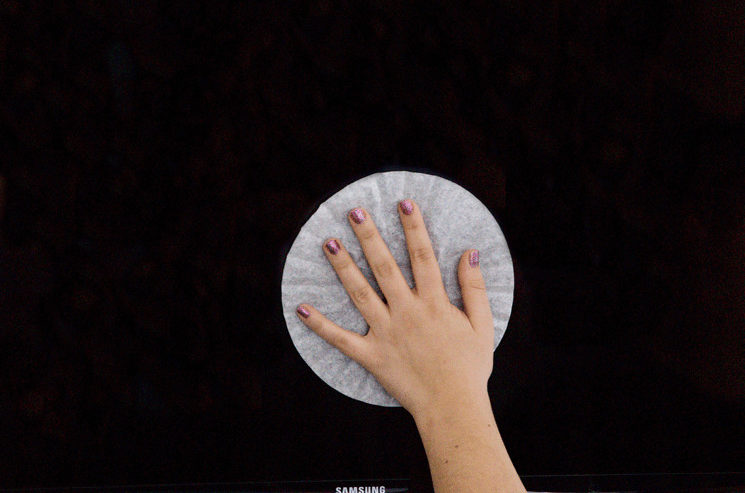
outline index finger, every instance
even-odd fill
[[[412,296],[412,292],[397,263],[384,241],[368,212],[361,207],[357,207],[348,214],[349,219],[355,233],[361,245],[368,263],[389,305],[392,306],[399,302],[405,302]]]

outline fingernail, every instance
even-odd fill
[[[470,253],[469,258],[469,263],[471,267],[475,267],[479,265],[479,252],[478,250],[474,250]]]
[[[338,242],[334,239],[332,239],[327,242],[325,246],[331,254],[337,254],[340,248],[340,246]]]
[[[401,209],[404,214],[408,215],[412,214],[413,210],[413,205],[411,201],[407,199],[406,199],[402,201],[401,200],[400,205]]]
[[[310,312],[304,307],[302,305],[297,307],[297,313],[301,315],[304,318],[306,318],[310,316]]]
[[[360,208],[354,208],[350,213],[351,217],[354,222],[358,224],[362,223],[365,219],[365,215],[363,210]]]

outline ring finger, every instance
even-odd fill
[[[353,302],[369,325],[378,327],[386,323],[390,316],[388,308],[376,293],[339,239],[331,238],[324,243],[323,250]]]

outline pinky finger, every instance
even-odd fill
[[[296,312],[301,320],[311,329],[327,342],[364,367],[367,358],[368,350],[368,341],[361,335],[355,332],[344,329],[327,318],[314,308],[306,304],[302,304],[297,307]]]

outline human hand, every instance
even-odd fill
[[[389,394],[415,417],[430,409],[488,398],[487,383],[493,367],[493,319],[478,261],[478,250],[468,250],[460,257],[458,275],[462,293],[464,312],[451,304],[443,284],[440,270],[419,208],[412,200],[403,200],[398,208],[405,235],[415,283],[414,289],[409,287],[395,260],[378,231],[369,213],[360,207],[350,211],[348,218],[387,303],[379,297],[339,240],[333,237],[324,243],[323,250],[355,305],[369,325],[369,332],[364,336],[338,326],[309,304],[300,304],[297,311],[302,321],[325,340],[372,373]]]

